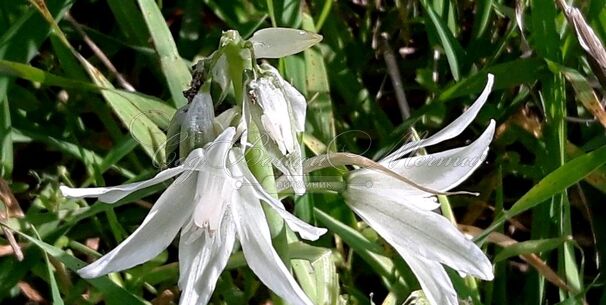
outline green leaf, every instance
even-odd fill
[[[339,293],[338,277],[334,260],[330,249],[312,246],[302,242],[289,243],[289,255],[292,261],[293,269],[301,271],[295,273],[303,289],[315,304],[335,304]]]
[[[137,6],[134,0],[108,0],[107,3],[113,13],[118,25],[124,34],[126,40],[137,45],[142,46],[147,45],[147,41],[149,34],[145,26],[145,21],[141,15],[132,13],[137,11]]]
[[[583,180],[603,193],[606,193],[606,167],[603,166],[598,168],[594,171],[586,176]],[[566,146],[566,150],[569,158],[574,158],[580,156],[585,152],[583,150],[573,144],[568,142]]]
[[[105,87],[82,81],[61,77],[28,65],[8,61],[0,60],[0,74],[3,74],[25,79],[35,82],[50,86],[57,86],[68,89],[83,90],[98,93],[102,93],[108,91],[124,97],[152,121],[162,129],[166,129],[171,118],[174,114],[176,110],[162,101],[154,97],[136,92],[131,92],[111,87]]]
[[[491,232],[501,225],[505,220],[516,216],[542,203],[576,183],[606,163],[606,146],[603,146],[598,149],[580,156],[566,163],[549,174],[535,185],[530,190],[514,203],[512,207],[496,220],[494,221],[492,225],[476,238],[477,240],[485,238]]]
[[[123,123],[152,159],[162,164],[165,159],[163,146],[166,139],[165,135],[155,122],[164,128],[168,127],[169,117],[174,113],[174,109],[151,97],[136,93],[115,89],[111,83],[95,68],[87,62],[83,62],[86,69],[97,85],[60,77],[27,65],[0,60],[0,74],[5,74],[43,83],[42,84],[60,86],[65,88],[80,89],[90,91],[100,92]]]
[[[44,253],[44,259],[46,263],[46,270],[47,268],[49,283],[50,281],[51,294],[53,301],[53,305],[64,305],[63,299],[62,299],[56,279],[54,275],[53,268],[47,253],[45,251]],[[34,227],[32,225],[32,229],[36,236],[39,241],[40,237],[38,233]]]
[[[273,2],[273,5],[275,14],[276,26],[280,26],[294,28],[298,28],[301,22],[302,16],[302,11],[303,1],[297,0],[272,0],[267,2]]]
[[[137,0],[140,7],[156,50],[159,56],[162,69],[170,90],[174,106],[178,108],[186,104],[186,100],[182,93],[189,85],[191,79],[191,75],[185,63],[181,58],[179,54],[174,40],[161,12],[156,3],[152,0]]]
[[[91,91],[99,91],[101,88],[93,84],[86,82],[71,79],[58,76],[26,64],[4,60],[0,60],[0,75],[11,76],[28,80],[50,86],[57,86],[65,88],[76,89]]]
[[[94,152],[81,147],[75,144],[67,142],[49,135],[38,129],[28,126],[13,126],[12,131],[12,138],[26,138],[30,140],[34,140],[48,145],[68,155],[74,156],[85,164],[102,164],[101,171],[104,171],[108,169],[102,165],[105,163],[101,157]],[[127,176],[135,176],[132,172],[113,163],[106,165],[117,170]],[[23,120],[23,118],[15,118],[15,124],[18,124],[17,120]]]
[[[306,130],[326,144],[332,141],[333,147],[329,147],[329,151],[336,151],[334,140],[336,136],[335,123],[332,101],[330,95],[330,89],[328,79],[328,74],[321,53],[314,49],[308,49],[304,51],[305,60],[306,82],[306,96],[308,99],[308,110],[307,119],[312,128]],[[304,14],[303,21],[303,28],[309,31],[315,31],[314,25],[311,16]]]
[[[562,73],[567,80],[571,83],[576,94],[576,97],[588,111],[596,117],[605,128],[606,126],[606,113],[603,107],[588,80],[577,71],[573,69],[559,65],[548,60],[548,67],[555,73]]]
[[[473,35],[474,39],[479,39],[485,33],[489,23],[492,10],[493,0],[486,0],[482,1],[475,2],[476,8],[477,13],[474,17]]]
[[[0,146],[1,150],[0,155],[0,176],[4,177],[5,179],[11,176],[13,168],[13,142],[11,134],[11,118],[9,106],[9,101],[7,97],[3,98],[5,99],[0,100]]]
[[[426,1],[421,1],[421,2],[427,13],[433,27],[439,38],[447,58],[453,78],[458,81],[462,75],[461,74],[461,60],[466,56],[464,50],[456,39],[454,35],[445,23],[434,10]]]
[[[517,215],[534,207],[550,198],[556,194],[561,192],[570,186],[576,183],[601,166],[606,163],[606,145],[594,151],[585,154],[566,163],[549,174],[532,188],[518,200],[514,204],[506,213],[509,218]]]
[[[37,13],[35,9],[30,7],[25,14],[18,19],[0,38],[0,60],[8,60],[20,62],[28,62],[37,54],[40,46],[50,33],[50,29],[44,19]],[[59,21],[74,2],[70,0],[49,0],[46,4],[48,8],[56,19]],[[0,77],[0,102],[4,100],[7,94],[10,79],[5,77]]]
[[[8,29],[3,34],[0,38],[0,59],[24,62],[29,62],[34,56],[38,54],[38,48],[47,37],[51,31],[44,19],[38,14],[34,8],[29,7],[26,13],[22,16]],[[73,0],[47,0],[46,6],[56,20],[61,20],[66,11],[72,6]]]
[[[530,19],[532,26],[531,36],[530,42],[533,48],[540,56],[554,61],[559,62],[561,54],[560,49],[561,45],[559,32],[556,28],[556,12],[555,1],[530,0],[532,11],[536,12],[530,15]]]
[[[330,256],[332,250],[325,248],[312,246],[300,241],[289,243],[289,255],[291,259],[297,259],[306,260],[312,262],[312,263],[320,259],[325,256]]]
[[[549,251],[557,248],[565,242],[572,239],[569,235],[564,237],[554,238],[549,239],[531,240],[517,243],[503,248],[497,255],[494,259],[492,263],[496,263],[518,255],[529,254],[533,253],[537,254]]]
[[[528,59],[519,59],[496,65],[486,68],[486,69],[456,83],[444,90],[438,97],[438,101],[443,101],[479,92],[484,88],[487,74],[490,73],[495,76],[494,90],[504,89],[509,88],[523,84],[535,83],[537,79],[547,71],[545,63],[542,59],[536,58],[530,58]]]
[[[89,279],[84,279],[104,294],[105,300],[109,305],[121,305],[125,304],[140,305],[146,305],[143,301],[136,296],[132,294],[124,288],[119,286],[107,277],[99,277],[101,278]],[[62,262],[67,268],[75,272],[86,265],[86,263],[60,249],[35,238],[18,231],[15,231],[20,235],[25,238],[48,254]]]

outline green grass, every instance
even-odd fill
[[[555,2],[535,0],[517,2],[432,0],[410,1],[331,1],[109,0],[0,1],[0,173],[11,189],[0,191],[0,225],[13,229],[24,253],[24,261],[16,261],[5,235],[0,235],[0,305],[43,301],[54,304],[167,304],[178,302],[176,244],[150,262],[127,271],[92,280],[81,279],[74,271],[116,246],[140,224],[159,188],[137,192],[115,205],[62,198],[57,187],[62,184],[73,186],[114,185],[148,178],[167,164],[162,148],[168,123],[177,108],[187,103],[181,93],[189,85],[191,65],[217,48],[222,31],[236,29],[246,39],[257,29],[273,26],[295,27],[323,34],[323,42],[309,50],[271,63],[309,99],[307,130],[303,137],[308,157],[328,151],[349,151],[377,159],[388,150],[409,138],[411,126],[422,135],[435,132],[458,116],[482,90],[488,72],[495,75],[495,86],[488,102],[470,128],[454,140],[429,148],[431,152],[460,145],[477,137],[492,118],[497,121],[497,133],[485,164],[458,189],[481,192],[480,197],[452,196],[442,203],[444,212],[452,209],[456,221],[473,233],[495,266],[495,281],[487,282],[464,279],[454,272],[449,272],[460,297],[470,304],[605,304],[606,300],[603,277],[606,252],[606,207],[606,143],[601,75],[579,43],[575,31]],[[328,228],[330,233],[310,246],[299,243],[289,246],[292,268],[303,289],[319,304],[402,304],[419,286],[405,262],[379,236],[356,217],[337,194],[312,194],[283,200],[288,208],[306,221]],[[268,299],[280,304],[243,263],[241,253],[235,252],[220,279],[212,300],[214,304],[261,304]],[[606,40],[606,0],[576,3],[599,39]],[[397,92],[404,92],[411,117],[401,115]],[[385,64],[386,47],[395,55],[397,67]],[[398,68],[401,79],[395,88],[388,69]],[[313,174],[319,179],[342,169],[330,169]],[[234,95],[229,95],[219,110],[233,103]],[[14,217],[17,202],[26,216]],[[6,199],[11,192],[17,201]]]

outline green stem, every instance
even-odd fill
[[[271,162],[267,162],[270,158],[262,144],[263,144],[260,132],[257,126],[252,121],[247,125],[248,141],[253,145],[246,150],[245,157],[249,169],[266,192],[278,199],[278,192],[276,188],[276,183]],[[244,79],[245,69],[251,69],[255,66],[254,57],[249,60],[245,60],[241,54],[244,46],[238,41],[225,46],[225,52],[229,65],[229,73],[234,89],[234,95],[237,102],[241,107],[246,102],[244,93],[246,84]],[[288,243],[298,241],[297,236],[284,224],[284,220],[271,208],[265,204],[262,204],[270,231],[274,248],[288,269],[291,267]],[[287,304],[287,301],[279,298],[276,295],[273,299],[276,305]]]
[[[250,124],[248,127],[248,141],[253,145],[246,151],[245,158],[249,168],[257,180],[268,193],[277,198],[277,191],[272,167],[271,163],[267,162],[268,157],[261,143],[261,135],[256,125]],[[284,225],[281,217],[271,209],[267,209],[264,204],[264,209],[267,217],[272,237],[277,237],[283,230]]]
[[[246,151],[245,158],[249,168],[257,180],[268,193],[277,198],[278,193],[276,188],[275,179],[271,163],[267,161],[269,157],[262,146],[261,136],[256,124],[252,123],[248,127],[248,139],[252,146]],[[296,236],[290,231],[288,227],[284,225],[284,220],[271,208],[266,204],[262,204],[270,231],[274,248],[288,269],[291,267],[288,246],[289,239],[294,238],[296,241]],[[283,305],[288,303],[274,294],[273,303],[277,305]]]

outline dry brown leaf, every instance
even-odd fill
[[[10,218],[17,217],[23,217],[24,215],[22,210],[17,200],[13,194],[8,184],[4,179],[0,178],[0,221],[5,221]],[[11,230],[3,226],[2,230],[8,241],[12,249],[14,254],[20,262],[23,260],[23,253],[13,234]]]
[[[174,302],[176,298],[176,293],[168,289],[166,289],[159,294],[156,298],[151,301],[152,305],[165,305],[174,304]]]
[[[587,80],[578,72],[574,70],[566,68],[562,68],[561,71],[567,80],[571,83],[576,94],[576,98],[582,103],[584,107],[596,117],[603,126],[606,127],[606,113],[603,106],[600,102],[596,94],[591,86]]]
[[[32,287],[29,283],[22,281],[18,283],[18,286],[22,293],[31,301],[37,304],[48,304],[48,303],[36,289]]]
[[[587,23],[581,13],[577,8],[570,6],[563,0],[558,0],[557,3],[563,11],[568,21],[574,28],[579,42],[581,46],[589,56],[588,55],[588,60],[594,73],[598,78],[603,88],[606,89],[606,51],[602,43],[591,27]]]

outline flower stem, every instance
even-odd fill
[[[261,138],[260,133],[256,125],[250,124],[248,127],[248,139],[252,146],[246,152],[245,157],[249,168],[266,192],[277,198],[277,191],[272,167],[271,163],[267,162],[268,157],[261,143]],[[276,213],[274,211],[263,206],[267,217],[272,237],[277,237],[284,227],[283,219]]]
[[[256,125],[252,123],[248,125],[248,141],[252,143],[252,147],[248,148],[245,154],[246,161],[250,170],[265,190],[268,193],[278,199],[278,193],[276,186],[275,179],[271,162],[267,162],[269,157],[262,145],[261,135]],[[295,236],[292,234],[288,234],[289,228],[285,226],[282,218],[272,209],[266,204],[261,204],[265,213],[272,238],[273,246],[280,257],[287,267],[290,267],[290,262],[288,250],[288,240],[287,235]]]

